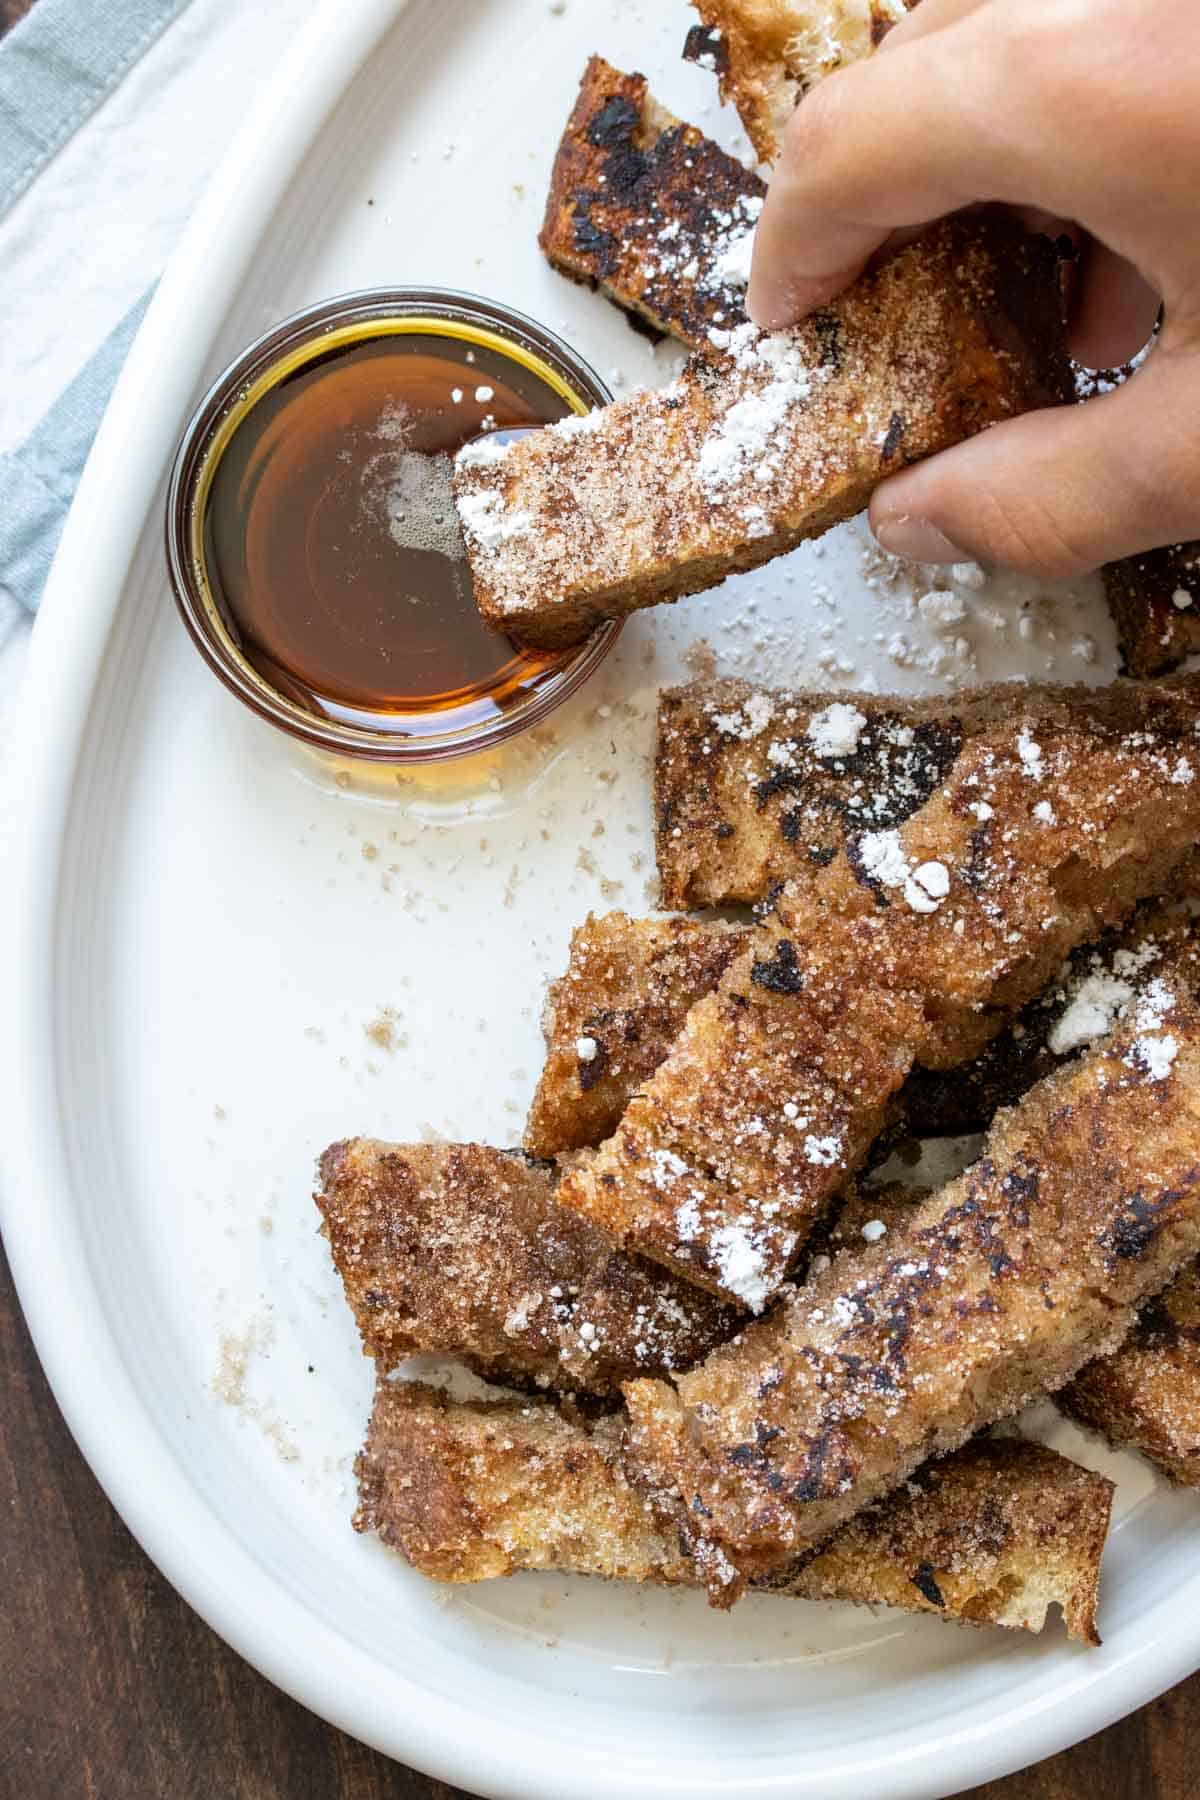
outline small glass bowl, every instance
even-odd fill
[[[246,348],[214,382],[188,423],[172,465],[167,494],[165,551],[179,612],[199,652],[224,685],[258,716],[325,756],[408,766],[462,757],[490,748],[543,721],[593,674],[613,647],[622,627],[617,620],[603,625],[582,644],[560,653],[532,691],[494,714],[442,732],[426,730],[405,736],[402,722],[387,730],[345,723],[310,712],[272,687],[241,653],[217,605],[207,571],[204,550],[204,511],[215,469],[238,424],[283,377],[341,345],[408,332],[447,337],[502,355],[540,378],[580,415],[612,401],[610,390],[582,358],[546,328],[509,307],[451,289],[415,288],[364,290],[327,300],[290,316]]]

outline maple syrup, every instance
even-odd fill
[[[536,370],[483,343],[411,329],[311,346],[312,354],[261,393],[235,425],[216,462],[202,509],[203,559],[212,597],[234,645],[269,687],[306,713],[344,725],[411,736],[455,730],[504,712],[552,679],[563,658],[525,650],[483,623],[475,606],[471,577],[451,492],[452,457],[465,443],[494,432],[507,436],[557,420],[574,410],[566,396]]]

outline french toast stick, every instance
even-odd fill
[[[712,989],[744,944],[744,935],[733,927],[675,918],[639,919],[617,912],[590,918],[573,932],[567,969],[549,988],[544,1017],[547,1054],[524,1134],[524,1147],[534,1157],[548,1157],[599,1143],[616,1129],[631,1094],[659,1066],[693,1002]]]
[[[1102,572],[1106,599],[1114,619],[1124,665],[1130,674],[1141,678],[1163,675],[1200,650],[1200,542],[1192,541],[1144,553],[1105,566]]]
[[[762,180],[697,130],[673,117],[654,100],[642,75],[622,73],[595,55],[587,63],[578,96],[555,159],[539,244],[552,265],[574,280],[591,285],[657,333],[677,338],[694,350],[712,351],[709,333],[714,326],[728,328],[743,321],[747,273],[736,260],[746,257],[749,235],[761,211],[766,188]]]
[[[663,1373],[688,1366],[736,1329],[737,1315],[661,1269],[621,1254],[594,1226],[555,1203],[555,1171],[518,1153],[479,1145],[392,1145],[360,1138],[334,1144],[321,1156],[316,1204],[365,1349],[385,1372],[413,1354],[452,1355],[495,1382],[613,1396],[625,1377],[654,1368]]]
[[[712,989],[749,940],[745,928],[681,917],[638,918],[616,912],[590,916],[572,935],[567,969],[549,987],[543,1022],[548,1052],[530,1110],[523,1146],[531,1156],[546,1158],[597,1145],[614,1131],[634,1093],[667,1056],[692,1004]],[[1118,994],[1122,968],[1160,923],[1161,905],[1146,903],[1123,928],[1073,952],[1054,979],[969,1063],[949,1071],[914,1067],[897,1096],[896,1116],[871,1151],[876,1162],[899,1140],[958,1136],[984,1130],[999,1106],[1010,1104],[1058,1061],[1048,1042],[1064,1012],[1084,989],[1099,987],[1104,997]],[[1181,904],[1200,893],[1200,852],[1195,852],[1172,880]]]
[[[944,781],[966,741],[1011,718],[1015,706],[1035,705],[1035,695],[1069,704],[1074,690],[1003,683],[925,698],[769,688],[732,677],[663,689],[659,695],[654,783],[655,848],[663,908],[681,910],[762,901],[779,881],[813,875],[864,831],[893,829],[917,811]]]
[[[761,161],[771,165],[777,158],[783,133],[798,102],[819,80],[872,53],[889,30],[916,4],[916,0],[692,0],[702,24],[689,35],[685,57],[712,67],[718,78],[722,99],[734,105]]]
[[[1064,1413],[1100,1433],[1116,1447],[1137,1450],[1176,1484],[1200,1488],[1200,1266],[1193,1262],[1160,1294],[1143,1307],[1132,1331],[1115,1351],[1086,1365],[1055,1398]]]
[[[1032,1082],[1105,1028],[1107,1016],[1132,997],[1130,977],[1151,978],[1164,959],[1172,959],[1190,987],[1200,986],[1200,942],[1194,918],[1164,909],[1146,909],[1119,938],[1075,955],[1063,977],[1020,1014],[1018,1037],[1006,1031],[975,1064],[948,1077],[916,1069],[901,1095],[911,1118],[949,1118],[957,1131],[980,1128],[978,1104],[1011,1105]],[[1061,1411],[1104,1436],[1114,1447],[1137,1450],[1179,1486],[1200,1487],[1200,1264],[1192,1262],[1140,1311],[1133,1329],[1116,1350],[1087,1364],[1054,1398]],[[880,1240],[910,1218],[914,1204],[929,1197],[918,1190],[889,1185],[853,1187],[821,1241],[827,1254],[841,1254]],[[989,1067],[989,1053],[1007,1041],[1010,1053]],[[931,1094],[923,1091],[923,1079],[936,1085]]]
[[[480,610],[487,623],[528,643],[554,650],[581,641],[602,621],[712,587],[732,573],[762,564],[860,511],[883,476],[1011,416],[1064,399],[1068,389],[1055,252],[1047,240],[1031,237],[1001,214],[944,220],[870,271],[838,299],[789,332],[767,337],[747,322],[721,338],[721,360],[694,355],[676,382],[499,445],[485,439],[460,451],[455,467],[455,494]]]
[[[1014,1413],[1037,1393],[1062,1387],[1088,1362],[1115,1349],[1132,1326],[1137,1309],[1162,1289],[1200,1250],[1200,1008],[1169,962],[1139,990],[1129,1017],[1080,1059],[1040,1082],[1018,1105],[996,1117],[978,1163],[914,1210],[911,1221],[826,1269],[674,1384],[635,1380],[624,1388],[630,1416],[626,1467],[679,1524],[716,1605],[732,1604],[747,1582],[786,1565],[899,1484],[925,1459],[951,1451],[987,1424]]]
[[[1101,690],[1016,690],[1007,722],[966,739],[940,786],[900,826],[859,832],[829,863],[781,887],[771,913],[712,992],[694,1004],[668,1056],[634,1094],[613,1137],[574,1158],[559,1187],[559,1200],[586,1214],[629,1251],[661,1261],[698,1284],[758,1312],[780,1287],[805,1239],[846,1179],[860,1167],[914,1064],[943,1070],[969,1062],[1056,972],[1069,952],[1129,918],[1140,899],[1166,891],[1191,854],[1200,817],[1199,677],[1181,677],[1150,690],[1129,682]]]
[[[1158,1294],[1141,1307],[1131,1331],[1116,1349],[1087,1363],[1070,1382],[1052,1396],[1060,1411],[1104,1438],[1115,1448],[1138,1452],[1178,1486],[1200,1487],[1200,1263],[1193,1260]],[[926,1191],[891,1184],[853,1189],[821,1240],[826,1256],[852,1255],[907,1226],[917,1205],[929,1197]]]
[[[457,1402],[423,1384],[380,1381],[358,1472],[357,1530],[374,1532],[429,1578],[445,1582],[480,1582],[527,1569],[553,1569],[642,1582],[696,1585],[695,1568],[644,1497],[629,1485],[620,1463],[621,1420],[611,1415],[589,1424],[569,1417],[547,1401]],[[1018,1439],[979,1441],[920,1471],[910,1487],[849,1522],[809,1559],[771,1580],[772,1591],[813,1599],[889,1605],[959,1621],[1041,1631],[1051,1606],[1059,1605],[1070,1636],[1095,1645],[1099,1570],[1112,1496],[1112,1484],[1040,1445]]]

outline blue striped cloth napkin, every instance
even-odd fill
[[[31,12],[0,41],[0,220],[7,216],[65,145],[98,110],[186,5],[189,0],[122,0],[118,7],[95,0],[38,0]],[[107,401],[149,296],[146,292],[78,371],[25,438],[0,454],[0,588],[9,606],[32,611],[38,603],[69,505]],[[88,255],[87,220],[57,220],[46,229],[74,228],[78,256]]]

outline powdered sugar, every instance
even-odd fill
[[[842,758],[852,755],[858,746],[861,734],[868,722],[864,714],[852,705],[842,702],[834,702],[810,719],[806,735],[818,756],[824,758]]]
[[[1080,983],[1070,1004],[1051,1030],[1048,1040],[1049,1049],[1056,1055],[1065,1055],[1086,1045],[1110,1031],[1118,1011],[1129,1003],[1134,994],[1130,984],[1109,973],[1101,971],[1090,975]]]
[[[696,1240],[700,1235],[701,1225],[698,1204],[694,1198],[689,1198],[677,1208],[675,1216],[676,1233],[681,1244],[687,1244]]]
[[[499,440],[494,436],[487,436],[465,445],[460,449],[455,458],[456,465],[461,468],[490,468],[498,466],[505,458],[514,439]]]
[[[672,1179],[677,1179],[690,1173],[688,1164],[674,1152],[660,1148],[653,1151],[650,1158],[651,1168],[651,1179],[660,1190],[666,1188]]]
[[[459,496],[457,502],[459,516],[464,530],[480,549],[491,552],[497,551],[512,539],[528,532],[533,524],[533,516],[523,509],[508,510],[502,495],[494,489],[483,489],[476,492]]]
[[[950,874],[945,865],[937,861],[929,861],[916,866],[903,850],[898,831],[893,829],[864,834],[857,842],[858,860],[867,878],[889,888],[902,888],[905,901],[913,911],[926,914],[936,911],[950,891]]]
[[[959,595],[949,590],[933,590],[920,597],[916,605],[921,617],[937,631],[950,631],[967,617],[967,607]]]
[[[1149,981],[1138,998],[1133,1017],[1138,1034],[1126,1059],[1127,1063],[1155,1081],[1164,1080],[1169,1076],[1179,1050],[1178,1039],[1172,1034],[1158,1035],[1175,1003],[1175,996],[1160,976]]]
[[[1041,747],[1024,728],[1019,734],[1017,742],[1018,753],[1026,775],[1032,780],[1039,781],[1044,777],[1045,766]]]
[[[714,499],[748,475],[765,486],[779,470],[777,452],[784,449],[795,410],[812,394],[813,377],[796,339],[788,335],[762,336],[753,325],[742,325],[729,332],[714,330],[711,335],[715,345],[726,350],[738,369],[767,377],[763,384],[729,405],[700,446],[697,465],[700,484],[707,496]]]
[[[723,1289],[735,1296],[754,1312],[761,1311],[770,1296],[772,1285],[767,1279],[768,1261],[747,1223],[741,1222],[720,1227],[712,1234],[711,1249]]]
[[[888,888],[901,887],[908,877],[911,864],[901,845],[898,831],[892,829],[864,834],[857,842],[857,857],[867,877]]]
[[[597,408],[587,413],[579,414],[570,414],[552,424],[549,429],[559,437],[571,439],[597,432],[602,420],[603,409]]]
[[[935,911],[950,891],[950,875],[945,865],[937,861],[928,861],[916,867],[904,885],[904,897],[914,912],[929,913]]]
[[[833,1167],[837,1162],[842,1150],[842,1138],[833,1135],[819,1136],[809,1133],[804,1139],[804,1153],[810,1164],[821,1167]]]
[[[732,713],[712,713],[712,722],[716,730],[745,742],[749,742],[768,728],[774,717],[774,705],[768,694],[757,690]]]
[[[1160,977],[1156,977],[1148,983],[1138,1000],[1135,1012],[1135,1023],[1139,1032],[1152,1032],[1161,1029],[1167,1015],[1175,1004],[1175,996]]]
[[[750,279],[756,229],[752,228],[730,239],[714,265],[713,273],[719,283],[734,288],[746,288]]]
[[[1165,1080],[1169,1075],[1174,1064],[1179,1048],[1177,1039],[1171,1033],[1159,1038],[1148,1038],[1140,1037],[1136,1040],[1126,1060],[1132,1066],[1142,1071],[1153,1081]]]

